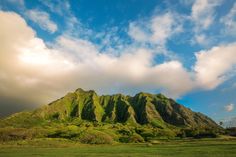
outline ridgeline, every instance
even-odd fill
[[[14,114],[0,121],[0,139],[4,140],[31,138],[40,138],[44,137],[57,138],[67,138],[77,140],[83,143],[110,143],[106,141],[131,142],[141,142],[157,138],[194,137],[208,136],[212,137],[215,136],[222,131],[222,128],[215,123],[212,119],[200,113],[194,112],[180,104],[179,104],[172,99],[168,98],[161,94],[139,93],[132,97],[130,96],[119,94],[98,96],[94,90],[85,91],[79,88],[74,92],[68,93],[63,97],[31,112],[22,112]],[[15,132],[23,132],[19,135]],[[30,133],[30,137],[26,136]]]

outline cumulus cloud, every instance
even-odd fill
[[[49,14],[46,12],[35,9],[31,10],[26,11],[26,16],[31,20],[39,25],[39,27],[40,27],[44,30],[49,31],[47,32],[53,33],[57,31],[57,27],[56,23],[53,22],[50,18]]]
[[[234,110],[234,104],[229,104],[225,106],[225,110],[228,112],[230,112]]]
[[[152,42],[156,42],[161,44],[165,44],[168,39],[173,35],[182,31],[182,29],[180,25],[178,25],[178,20],[174,17],[176,16],[168,12],[163,15],[159,16],[156,16],[151,19],[151,24],[152,36],[151,38]]]
[[[47,48],[43,41],[35,36],[35,32],[27,25],[24,19],[17,14],[10,12],[4,12],[0,11],[0,18],[3,23],[0,27],[1,35],[0,41],[2,44],[0,50],[0,74],[1,78],[0,89],[1,96],[5,95],[14,99],[21,99],[36,103],[36,98],[38,103],[42,103],[46,100],[51,98],[48,94],[49,92],[52,97],[51,87],[55,89],[51,83],[50,77],[55,76],[54,82],[60,83],[60,79],[58,71],[60,70],[62,73],[66,74],[72,66],[68,66],[69,61],[68,61],[55,50],[51,50]],[[50,76],[46,75],[50,73]],[[35,93],[37,94],[30,94]]]
[[[143,48],[136,48],[132,47],[126,49],[126,53],[116,56],[104,53],[100,53],[98,49],[94,44],[87,40],[76,38],[66,35],[62,35],[57,38],[54,43],[51,43],[51,48],[47,47],[42,39],[38,38],[33,29],[28,26],[23,18],[17,14],[12,12],[6,12],[0,11],[0,18],[2,22],[0,26],[1,36],[0,41],[2,44],[0,48],[0,95],[22,100],[26,104],[43,104],[57,98],[67,92],[79,87],[86,89],[94,89],[102,93],[114,93],[126,91],[127,94],[131,94],[141,91],[139,90],[154,91],[157,89],[163,89],[162,91],[170,96],[177,97],[191,89],[191,79],[186,70],[179,61],[171,61],[160,64],[153,64],[153,58],[154,54],[151,49]],[[178,84],[175,83],[178,79]]]
[[[194,69],[196,77],[196,81],[201,88],[208,89],[213,89],[226,80],[231,76],[235,74],[229,74],[229,72],[233,69],[236,64],[236,57],[235,59],[236,51],[236,43],[232,44],[219,46],[214,47],[209,50],[197,52],[195,55],[197,60]]]
[[[171,97],[177,98],[187,92],[197,88],[208,89],[212,89],[225,81],[228,77],[228,73],[236,63],[235,54],[236,44],[215,47],[205,51],[196,52],[196,62],[192,70],[187,70],[180,61],[173,59],[159,64],[155,63],[153,59],[156,55],[152,48],[144,47],[136,47],[132,45],[125,48],[124,52],[119,55],[115,55],[112,53],[106,53],[100,52],[98,47],[95,44],[88,40],[73,37],[68,34],[63,34],[57,37],[54,42],[50,43],[50,48],[45,44],[43,40],[37,37],[35,32],[32,28],[28,26],[24,19],[16,13],[0,11],[0,20],[2,23],[0,26],[0,32],[1,36],[0,41],[1,45],[0,50],[0,96],[1,100],[16,100],[22,104],[32,106],[47,103],[79,87],[86,89],[93,89],[97,91],[101,94],[123,92],[127,94],[133,94],[140,91],[153,92],[158,90]],[[149,22],[152,24],[149,29],[153,31],[148,42],[165,41],[170,37],[155,34],[155,31],[161,31],[162,27],[157,26],[159,18],[155,17]],[[171,17],[167,14],[161,16],[169,19],[163,23],[170,25]],[[164,34],[172,31],[168,28],[162,28],[165,29]],[[143,36],[135,39],[142,40]],[[13,102],[3,101],[12,104]]]

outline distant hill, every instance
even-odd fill
[[[127,95],[118,94],[112,95],[106,95],[98,96],[94,90],[85,91],[79,88],[74,92],[68,93],[65,96],[31,112],[22,112],[14,114],[0,121],[0,128],[6,128],[10,127],[19,128],[25,128],[33,130],[32,136],[38,136],[38,132],[42,131],[42,136],[51,137],[61,137],[72,138],[82,136],[86,132],[90,132],[96,130],[103,134],[109,134],[114,133],[111,136],[120,140],[123,136],[128,137],[135,135],[135,139],[137,137],[146,139],[162,136],[171,136],[173,137],[181,135],[186,136],[194,136],[201,133],[202,130],[210,132],[223,129],[215,123],[212,119],[198,112],[194,112],[161,94],[139,93],[132,97]],[[2,135],[9,133],[8,129],[4,129]],[[1,129],[0,131],[0,140],[1,138]],[[28,130],[23,131],[27,132]]]

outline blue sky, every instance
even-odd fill
[[[26,0],[6,0],[0,2],[1,24],[0,30],[3,34],[0,38],[4,44],[0,50],[1,71],[0,76],[0,96],[4,101],[0,105],[5,115],[19,110],[34,108],[61,96],[65,93],[80,87],[87,89],[94,89],[101,94],[123,93],[132,95],[140,91],[155,93],[161,92],[195,111],[204,113],[218,121],[231,118],[236,116],[236,111],[235,107],[236,81],[236,4],[235,0],[180,0],[176,1],[168,0],[164,1],[150,0],[101,0],[97,1],[81,0],[60,1]],[[16,65],[11,65],[12,60]],[[15,102],[19,102],[17,108]]]

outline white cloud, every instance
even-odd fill
[[[0,94],[7,95],[13,99],[18,98],[37,104],[45,103],[58,97],[69,91],[79,87],[86,89],[94,89],[102,93],[111,93],[124,92],[131,94],[138,92],[142,90],[149,91],[154,91],[158,88],[170,96],[177,97],[192,89],[191,79],[186,70],[179,61],[171,61],[160,64],[153,64],[153,54],[151,50],[143,48],[130,48],[126,49],[126,53],[122,53],[119,57],[109,54],[100,53],[95,45],[89,41],[64,35],[57,38],[56,43],[51,43],[52,48],[48,48],[43,41],[35,36],[35,32],[27,25],[24,19],[17,14],[10,12],[4,12],[0,11],[0,18],[2,24],[0,25],[1,41],[2,45],[0,49]],[[178,84],[175,83],[178,79]]]
[[[47,48],[43,41],[35,36],[35,32],[27,25],[24,19],[17,14],[10,12],[6,12],[0,11],[0,18],[2,22],[0,26],[1,35],[0,42],[2,43],[0,49],[0,69],[2,77],[0,85],[1,89],[0,93],[4,95],[8,95],[13,97],[27,100],[32,101],[40,98],[37,103],[41,103],[43,99],[50,99],[50,96],[46,95],[51,91],[50,88],[54,88],[52,83],[51,83],[53,75],[55,77],[54,81],[58,83],[61,82],[58,71],[60,69],[61,73],[66,74],[72,67],[69,61],[65,58],[56,50],[52,50]],[[31,94],[38,90],[38,96]],[[45,89],[43,92],[41,88]],[[30,85],[26,84],[30,82]],[[49,73],[51,75],[46,75]]]
[[[69,9],[70,11],[70,6],[69,1],[59,0],[50,1],[44,0],[40,0],[42,4],[49,8],[51,12],[57,13],[57,14],[61,15],[61,16],[65,14],[65,12],[70,12]]]
[[[159,84],[160,87],[158,88],[162,88],[166,94],[171,96],[175,98],[180,96],[193,89],[194,89],[195,84],[190,73],[185,69],[179,61],[169,61],[171,62],[167,62],[154,67],[153,68],[148,76],[147,80],[151,83],[149,84]]]
[[[225,106],[225,110],[228,112],[230,112],[234,110],[234,104],[229,104]]]
[[[91,31],[90,36],[92,35],[97,40],[96,45],[99,50],[103,52],[101,53],[105,53],[107,54],[119,56],[124,50],[127,45],[128,45],[127,42],[129,41],[122,39],[123,38],[119,37],[119,33],[121,28],[117,27],[118,26],[112,27],[105,26],[102,30],[101,32],[97,32]]]
[[[50,1],[44,0],[40,0],[41,3],[51,11],[49,12],[56,14],[60,16],[61,20],[62,20],[66,21],[64,26],[65,28],[63,31],[64,34],[70,34],[74,36],[81,36],[85,34],[89,34],[91,30],[86,28],[82,25],[80,21],[73,13],[71,8],[70,1],[66,0],[56,0]]]
[[[168,12],[160,16],[156,16],[151,19],[151,27],[152,33],[151,40],[153,43],[157,43],[161,45],[165,44],[168,39],[173,35],[182,31],[182,28],[179,24],[177,20],[173,14]]]
[[[39,25],[39,27],[40,27],[44,30],[49,31],[47,32],[53,33],[57,31],[57,27],[56,23],[54,23],[51,19],[50,21],[50,17],[48,13],[46,12],[35,9],[31,10],[26,11],[26,16],[31,20]]]
[[[209,50],[203,51],[196,53],[196,62],[192,71],[186,70],[180,61],[172,59],[161,64],[156,64],[153,60],[155,54],[152,49],[141,47],[130,46],[125,48],[123,53],[117,56],[116,55],[99,52],[99,48],[94,44],[87,40],[73,37],[67,34],[62,35],[57,37],[55,42],[51,43],[51,49],[47,47],[42,39],[36,37],[34,30],[26,24],[25,20],[16,13],[0,11],[0,20],[2,23],[0,26],[0,32],[1,36],[0,41],[1,45],[0,50],[0,95],[7,95],[13,98],[18,98],[33,102],[35,104],[48,102],[63,95],[67,92],[75,89],[79,87],[86,89],[94,89],[102,93],[111,93],[124,92],[128,94],[133,94],[140,91],[147,91],[147,92],[159,90],[168,96],[176,98],[194,89],[199,88],[208,90],[214,88],[223,82],[228,78],[228,73],[236,63],[235,54],[236,44],[215,47]],[[165,38],[158,37],[158,39],[163,40]]]
[[[236,56],[235,58],[236,52],[236,45],[235,43],[223,46],[214,47],[209,50],[197,52],[195,55],[197,60],[194,69],[196,77],[196,82],[197,80],[198,85],[205,89],[213,89],[226,80],[233,74],[229,75],[229,73],[233,68],[236,64]]]
[[[199,37],[203,37],[203,31],[207,30],[214,22],[215,18],[214,16],[215,10],[215,8],[221,4],[222,2],[222,0],[196,0],[194,4],[192,6],[191,19],[194,23],[195,26],[194,31],[195,35],[194,39],[196,43],[201,44],[199,45],[204,44],[210,40],[209,38],[200,38],[200,40],[199,41]]]
[[[170,51],[166,46],[168,41],[176,35],[182,32],[183,30],[183,22],[186,18],[176,13],[172,12],[169,11],[164,13],[158,14],[153,15],[151,18],[137,21],[134,21],[129,24],[128,35],[133,39],[133,43],[132,44],[136,46],[143,47],[151,48],[153,52],[157,54],[161,54],[165,56],[165,59],[171,60],[175,60],[178,58],[177,55]]]
[[[149,39],[149,35],[145,32],[144,31],[137,23],[131,22],[129,25],[129,33],[128,31],[129,36],[130,36],[135,40],[139,42],[147,42]]]
[[[139,22],[131,22],[129,26],[129,29],[128,34],[135,40],[139,42],[145,42],[162,46],[164,47],[168,39],[169,39],[174,35],[178,33],[182,32],[182,26],[178,15],[170,12],[169,12],[162,14],[153,16],[150,20]]]
[[[236,15],[236,1],[233,6],[227,15],[221,18],[220,21],[221,22],[227,27],[224,29],[224,33],[226,33],[228,35],[236,35],[236,17],[235,19]]]
[[[196,34],[195,37],[196,42],[201,45],[207,45],[208,44],[207,40],[208,42],[206,35],[202,34]]]
[[[90,41],[77,38],[72,37],[65,35],[61,35],[63,36],[59,36],[56,40],[56,44],[54,44],[54,48],[57,49],[58,49],[63,52],[68,52],[70,53],[71,59],[76,60],[74,61],[79,61],[79,62],[87,60],[91,60],[91,58],[95,58],[98,53],[98,51],[97,49]],[[65,54],[69,55],[67,53]]]
[[[215,7],[219,6],[221,4],[222,0],[196,0],[192,7],[192,12],[191,16],[193,21],[195,22],[197,29],[206,29],[211,25],[214,20],[214,11]]]

